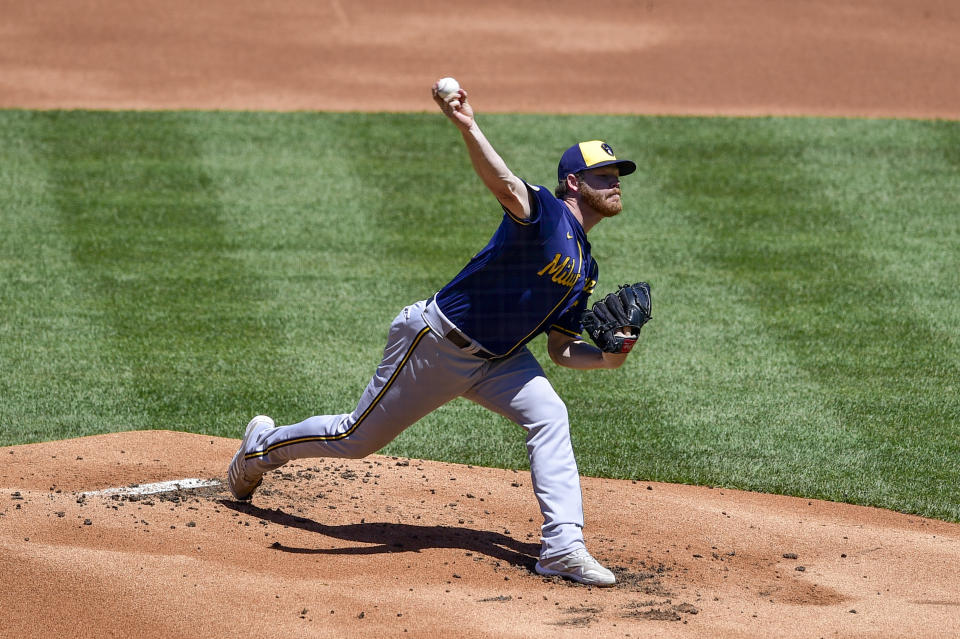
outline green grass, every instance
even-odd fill
[[[482,117],[485,130],[512,168],[532,181],[549,184],[560,152],[574,140],[601,136],[642,168],[624,182],[626,212],[590,233],[603,289],[642,278],[653,283],[654,317],[629,363],[619,371],[579,372],[558,369],[546,360],[542,337],[531,346],[569,406],[582,474],[715,485],[873,505],[960,522],[960,122],[783,118],[488,116]],[[498,207],[473,174],[457,132],[439,114],[329,114],[53,112],[0,111],[0,446],[131,429],[167,428],[236,437],[250,416],[262,411],[285,423],[352,407],[380,358],[388,323],[404,304],[429,296],[482,247],[499,220]],[[384,450],[391,454],[506,467],[526,466],[522,430],[464,401],[456,401],[422,420]]]

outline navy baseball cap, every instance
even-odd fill
[[[585,170],[598,168],[610,165],[617,165],[621,176],[629,175],[637,169],[636,164],[629,160],[622,160],[617,158],[611,146],[602,140],[594,140],[576,144],[565,151],[560,160],[558,167],[558,183],[565,181],[567,175],[578,173]]]

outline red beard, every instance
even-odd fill
[[[580,189],[581,198],[585,204],[604,217],[612,217],[618,214],[622,211],[622,203],[619,198],[612,198],[612,194],[605,197],[600,191],[594,189],[584,182],[581,182]],[[616,196],[620,195],[619,190],[616,190]]]

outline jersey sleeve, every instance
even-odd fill
[[[545,192],[545,187],[537,185],[532,185],[524,180],[524,184],[526,185],[530,199],[531,212],[529,217],[525,219],[517,217],[505,207],[501,207],[508,218],[522,226],[527,226],[537,224],[541,218],[543,207],[541,199]],[[548,191],[547,195],[552,196]]]

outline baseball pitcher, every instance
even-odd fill
[[[590,585],[613,586],[617,578],[587,552],[583,536],[584,520],[580,483],[565,406],[525,344],[538,335],[546,332],[549,356],[558,365],[577,369],[618,368],[625,362],[650,314],[650,289],[646,283],[622,286],[588,308],[587,301],[598,281],[598,271],[586,234],[602,220],[622,212],[620,178],[637,170],[634,162],[617,158],[610,145],[596,140],[572,145],[559,160],[556,191],[525,182],[511,171],[480,130],[465,89],[441,93],[435,83],[432,96],[445,116],[459,129],[476,173],[502,207],[502,221],[490,241],[452,280],[433,295],[402,309],[391,325],[381,363],[352,413],[314,416],[296,424],[277,427],[269,416],[257,416],[247,425],[243,440],[228,469],[228,483],[236,499],[251,499],[264,474],[294,459],[320,457],[361,458],[377,451],[426,414],[457,397],[465,397],[515,422],[525,430],[533,489],[543,516],[540,557],[535,569],[542,575],[558,575]],[[585,329],[596,346],[580,338]]]

